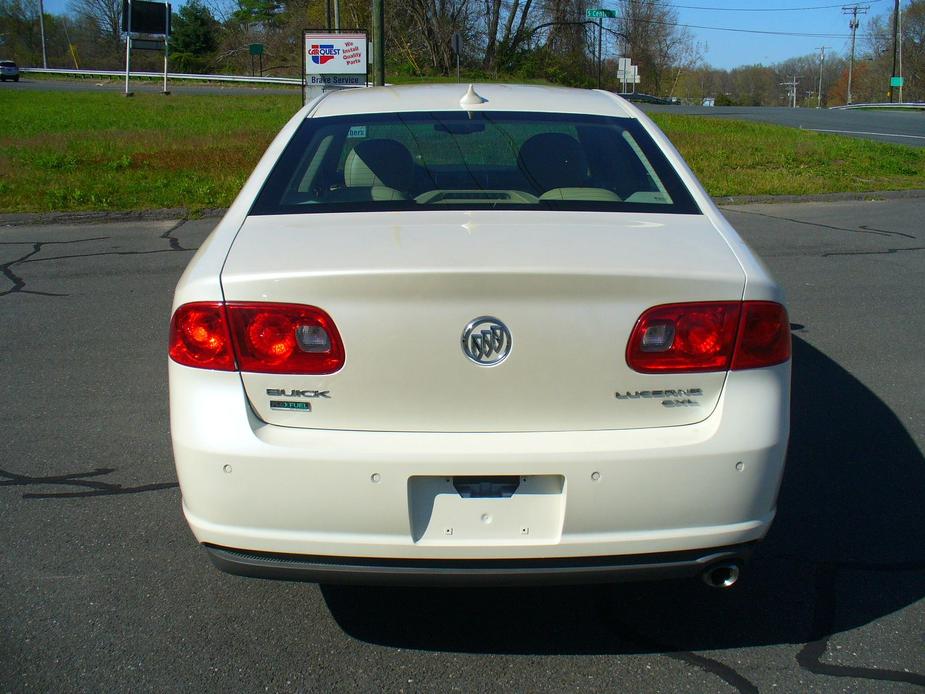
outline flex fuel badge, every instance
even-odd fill
[[[312,411],[311,403],[302,401],[285,401],[271,400],[269,404],[271,409],[310,412]]]

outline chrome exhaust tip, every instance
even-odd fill
[[[738,582],[740,571],[740,567],[738,563],[732,562],[724,562],[712,566],[703,572],[702,579],[707,586],[720,589],[727,589],[732,587]]]

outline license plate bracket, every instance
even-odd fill
[[[565,478],[559,475],[483,476],[461,475],[444,477],[430,476],[414,476],[408,481],[409,516],[413,541],[418,544],[447,545],[484,545],[547,544],[559,541],[563,525],[565,505]]]

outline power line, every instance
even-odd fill
[[[846,39],[851,38],[853,34],[823,33],[776,31],[702,25],[654,19],[634,18],[633,21],[644,23],[685,28],[753,34],[779,36],[809,37],[814,38]],[[647,4],[661,4],[656,0],[635,0]],[[863,34],[862,38],[871,38],[876,34]],[[865,7],[869,8],[871,2],[878,2],[883,0],[871,0]],[[840,3],[831,7],[844,7]],[[678,5],[670,5],[670,7],[682,8]],[[669,5],[662,5],[668,7]]]
[[[753,7],[745,8],[713,7],[669,4],[664,6],[680,9],[690,9],[695,10],[718,11],[745,12],[774,12],[805,11],[821,9],[830,9],[843,7],[843,3],[831,4],[799,7],[783,8],[757,8]],[[636,0],[644,4],[661,4],[654,0]],[[884,0],[870,0],[871,3],[880,2]]]
[[[701,25],[652,19],[636,19],[635,21],[646,23],[688,28],[754,34],[782,36],[815,37],[813,38],[850,38],[850,34],[819,33],[760,30],[729,27],[722,27]]]
[[[685,28],[761,35],[802,37],[830,39],[852,39],[856,34],[856,29],[850,34],[828,33],[797,32],[762,30],[731,27],[712,26],[643,18],[633,18],[635,22]],[[861,38],[873,38],[879,36],[876,34],[861,34]],[[636,0],[649,4],[653,4],[658,0]],[[878,2],[882,0],[870,0],[870,2]],[[831,6],[834,7],[843,7],[843,5]],[[670,6],[679,8],[684,6]]]

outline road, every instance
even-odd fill
[[[96,78],[61,80],[30,78],[25,72],[18,82],[5,82],[0,85],[0,89],[8,89],[16,91],[119,92],[124,92],[124,81],[117,78],[100,77]],[[282,95],[291,94],[295,100],[301,99],[301,91],[299,86],[277,85],[249,85],[244,83],[206,84],[176,80],[167,82],[171,94],[182,95],[219,94],[240,96],[259,95]],[[141,93],[162,93],[163,82],[134,79],[130,83],[131,91]]]
[[[807,108],[763,107],[730,107],[674,106],[650,104],[637,104],[646,112],[661,112],[757,121],[884,142],[914,146],[925,146],[925,111],[851,110],[836,110]]]
[[[697,581],[612,586],[481,590],[353,589],[235,578],[214,570],[184,524],[169,443],[165,351],[172,287],[215,220],[0,228],[0,417],[4,445],[0,460],[0,691],[298,691],[521,691],[616,690],[642,692],[868,691],[911,692],[925,688],[925,399],[925,243],[924,199],[731,207],[726,213],[769,264],[789,293],[795,345],[793,435],[777,521],[735,590],[711,592]]]

